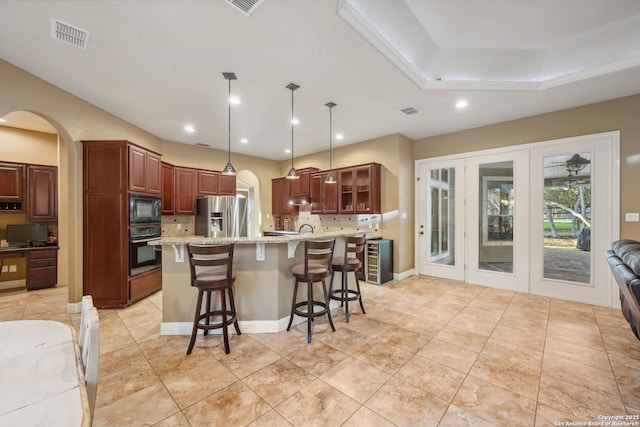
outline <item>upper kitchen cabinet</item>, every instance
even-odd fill
[[[196,201],[198,186],[198,175],[196,169],[180,167],[175,166],[174,171],[175,182],[174,189],[174,214],[196,214]]]
[[[226,175],[220,172],[219,179],[219,195],[229,195],[233,196],[236,195],[236,176],[232,175]]]
[[[1,162],[0,165],[0,207],[3,211],[9,210],[16,211],[23,211],[23,206],[22,204],[23,200],[24,184],[26,165],[13,163]]]
[[[28,221],[36,222],[43,221],[57,221],[57,167],[53,166],[27,165],[27,192],[26,209]]]
[[[348,168],[343,168],[336,170],[338,177],[338,196],[339,200],[338,209],[340,214],[379,214],[381,210],[381,168],[379,163],[371,163],[370,164],[360,165]]]
[[[161,190],[162,176],[160,155],[136,146],[129,146],[129,190],[132,192],[159,195],[161,194]]]
[[[338,212],[337,183],[327,184],[325,182],[330,171],[323,171],[321,172],[314,172],[310,174],[310,182],[311,212],[313,214],[334,214]]]
[[[296,170],[299,177],[298,179],[291,180],[291,192],[290,196],[293,198],[309,197],[310,193],[310,174],[319,170],[316,168],[305,168]]]
[[[198,196],[217,195],[219,194],[219,178],[220,174],[219,172],[204,170],[197,170],[197,184],[198,182],[197,194]]]
[[[161,165],[162,175],[161,200],[162,211],[161,211],[162,215],[174,215],[175,185],[175,179],[174,166],[163,161]]]
[[[272,179],[272,215],[287,215],[292,213],[292,207],[289,203],[291,196],[291,180],[282,177],[278,178]]]

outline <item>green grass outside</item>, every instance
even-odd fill
[[[554,225],[555,223],[556,230],[560,231],[561,230],[571,230],[571,221],[570,219],[564,220],[566,219],[557,219],[559,220],[554,220]],[[550,230],[551,228],[548,221],[546,219],[544,222],[544,230]]]

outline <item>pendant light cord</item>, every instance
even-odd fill
[[[231,79],[229,79],[228,82],[228,90],[229,94],[228,99],[228,161],[229,165],[231,163],[230,156],[230,150],[231,142],[230,138],[231,126]]]
[[[293,169],[294,167],[294,90],[296,89],[292,89],[291,92],[291,163]]]

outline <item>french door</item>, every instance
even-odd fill
[[[418,227],[419,236],[420,270],[421,274],[436,276],[461,281],[465,281],[464,230],[464,198],[465,190],[464,167],[465,163],[464,159],[453,159],[423,164],[419,168],[419,178],[416,197],[420,219]]]
[[[619,132],[598,134],[537,143],[508,149],[471,153],[458,157],[448,157],[416,162],[417,181],[416,190],[416,226],[418,231],[416,263],[419,273],[505,289],[600,305],[611,306],[614,300],[611,279],[603,253],[618,236],[619,184],[616,164],[619,154]]]

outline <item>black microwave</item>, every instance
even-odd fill
[[[130,196],[130,224],[159,223],[161,222],[161,201],[160,197],[132,194]]]

